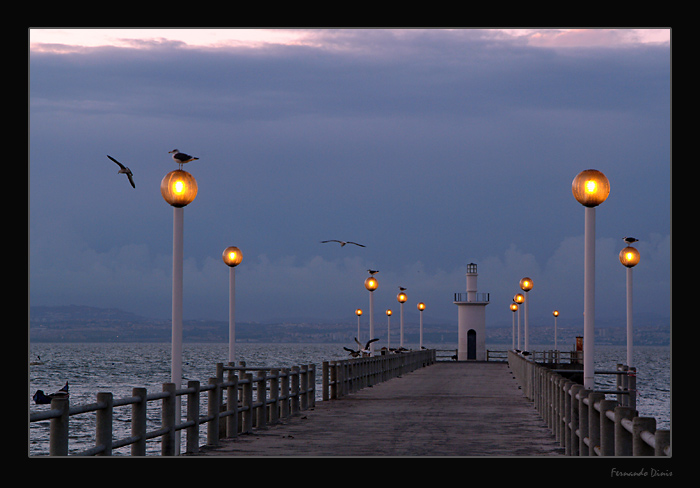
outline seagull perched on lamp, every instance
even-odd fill
[[[623,240],[629,245],[633,244],[634,242],[638,242],[639,240],[633,237],[624,237]]]
[[[373,276],[375,274],[379,272],[380,271],[376,270],[368,269],[367,271]]]
[[[182,169],[182,164],[183,164],[200,159],[181,152],[177,149],[168,152],[174,156],[172,156],[174,161],[180,165],[178,169]]]

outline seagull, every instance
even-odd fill
[[[133,175],[131,171],[128,167],[126,167],[119,162],[115,159],[108,155],[107,156],[108,158],[117,164],[120,168],[120,169],[117,174],[126,174],[130,183],[133,188],[135,188],[135,185],[133,179]]]
[[[399,286],[400,291],[406,291],[407,289],[407,288]]]
[[[172,156],[174,161],[180,165],[180,169],[182,169],[182,164],[184,164],[199,159],[199,158],[191,156],[187,154],[179,152],[178,148],[173,150],[168,152],[174,155]]]
[[[639,241],[639,240],[633,237],[624,237],[623,240],[629,245],[633,244],[635,242]]]
[[[358,340],[357,338],[353,338],[358,345],[358,350],[356,351],[344,347],[344,349],[351,352],[352,357],[357,357],[361,355],[364,357],[370,354],[370,344],[380,339],[376,338],[369,340],[363,348],[362,344]]]
[[[58,392],[47,395],[44,394],[43,390],[39,390],[33,395],[33,399],[36,404],[50,404],[53,398],[67,398],[69,395],[68,388],[69,390],[68,381]]]
[[[368,269],[367,271],[373,276],[375,274],[379,272],[380,271],[376,270]]]
[[[321,241],[321,243],[336,242],[340,243],[341,248],[347,244],[353,244],[360,247],[365,247],[367,246],[354,242],[350,241],[332,240],[328,240],[324,241]]]

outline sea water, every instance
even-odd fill
[[[39,356],[41,364],[29,365],[28,401],[31,412],[50,409],[50,405],[35,405],[31,397],[39,388],[47,394],[58,390],[68,381],[70,389],[70,402],[72,406],[94,403],[98,392],[112,392],[115,399],[131,396],[133,387],[144,387],[151,393],[162,391],[162,384],[170,381],[170,343],[32,343],[30,347],[30,361],[36,361]],[[635,349],[634,361],[637,368],[637,406],[640,416],[656,417],[658,429],[670,429],[671,365],[670,346],[640,346]],[[314,363],[317,369],[316,399],[321,401],[321,362],[349,358],[342,344],[301,344],[297,343],[253,344],[236,344],[236,361],[245,361],[248,367],[282,368]],[[229,345],[218,343],[196,344],[184,343],[182,356],[183,386],[190,380],[199,380],[203,385],[216,374],[216,362],[227,363]],[[76,453],[94,447],[95,413],[87,413],[70,417],[69,453]],[[625,363],[626,354],[624,346],[598,346],[595,352],[596,370],[614,370],[617,363]],[[48,453],[49,421],[29,423],[29,455],[44,455]],[[115,408],[113,425],[115,440],[130,436],[131,406]],[[148,415],[148,431],[160,428],[160,402],[149,402]],[[596,376],[596,388],[615,389],[615,376]],[[147,454],[160,454],[160,438],[147,441]],[[443,350],[456,349],[456,344],[426,344],[427,347]],[[128,455],[131,448],[127,446],[113,453]],[[199,444],[205,444],[206,428],[201,428],[203,438]],[[489,349],[504,349],[508,347],[489,346]]]

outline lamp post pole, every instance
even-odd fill
[[[423,312],[425,308],[425,304],[423,302],[419,302],[417,306],[420,312],[420,326],[419,345],[419,349],[423,349]]]
[[[595,288],[595,208],[606,200],[610,191],[609,181],[604,174],[596,170],[585,170],[578,174],[572,182],[572,192],[577,201],[585,207],[584,254],[584,339],[583,350],[584,362],[584,389],[593,389],[595,384],[594,369]]]
[[[387,309],[386,312],[388,322],[387,323],[387,344],[386,346],[387,350],[387,354],[390,347],[390,318],[392,314],[393,313],[391,309]]]
[[[361,341],[360,332],[360,318],[362,314],[363,313],[361,309],[357,308],[355,312],[357,316],[357,340],[360,341]]]
[[[378,283],[374,275],[375,272],[370,272],[371,276],[366,279],[364,284],[366,289],[370,292],[369,303],[369,336],[368,340],[374,339],[373,314],[374,303],[373,292],[378,288]],[[373,356],[374,348],[374,343],[370,343],[370,356]]]
[[[559,314],[558,310],[554,310],[553,312],[554,320],[554,348],[556,352],[558,350],[557,335],[557,318]]]
[[[520,280],[519,284],[521,289],[525,292],[524,297],[524,331],[525,339],[524,350],[529,352],[529,309],[528,302],[529,292],[533,286],[533,282],[530,278],[526,277]]]
[[[182,323],[183,307],[182,303],[183,299],[183,238],[184,216],[184,208],[180,207],[173,207],[173,214],[174,218],[173,233],[172,294],[172,328],[171,351],[171,382],[175,384],[177,389],[181,386],[182,372],[182,343],[183,327]]]
[[[521,321],[520,317],[521,317],[520,305],[524,302],[525,298],[523,294],[519,293],[514,296],[513,301],[518,305],[517,309],[517,349],[522,351],[521,344]]]
[[[632,304],[633,300],[633,272],[632,268],[638,264],[640,259],[640,255],[637,249],[631,246],[628,246],[620,252],[619,257],[620,261],[626,268],[626,307],[627,321],[626,325],[627,347],[627,366],[631,368],[633,361],[633,328],[632,324],[633,310]],[[630,243],[638,241],[633,238],[625,238],[626,241]]]
[[[229,343],[228,362],[235,362],[235,267],[242,262],[242,253],[240,249],[235,246],[229,246],[223,251],[222,258],[224,262],[229,268]]]
[[[407,295],[402,291],[397,295],[397,299],[400,304],[400,347],[404,347],[404,321],[403,306],[407,299]]]
[[[516,303],[512,303],[511,302],[510,307],[511,312],[513,312],[513,350],[515,350],[515,314],[518,310],[518,304]]]
[[[193,201],[197,194],[197,183],[193,176],[187,172],[179,169],[167,173],[161,182],[161,193],[165,201],[174,207],[173,212],[173,259],[172,282],[172,326],[171,349],[171,381],[177,389],[181,386],[182,376],[182,344],[183,328],[182,324],[183,296],[183,245],[184,207]],[[180,397],[177,397],[175,402],[176,412],[176,419],[180,420]],[[180,452],[179,431],[176,431],[176,454]]]

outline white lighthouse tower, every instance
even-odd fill
[[[466,293],[455,293],[454,302],[458,307],[458,350],[457,357],[458,361],[467,360],[477,360],[482,361],[486,360],[485,333],[485,306],[489,304],[489,293],[477,293],[477,265],[471,262],[467,265],[466,282]]]

